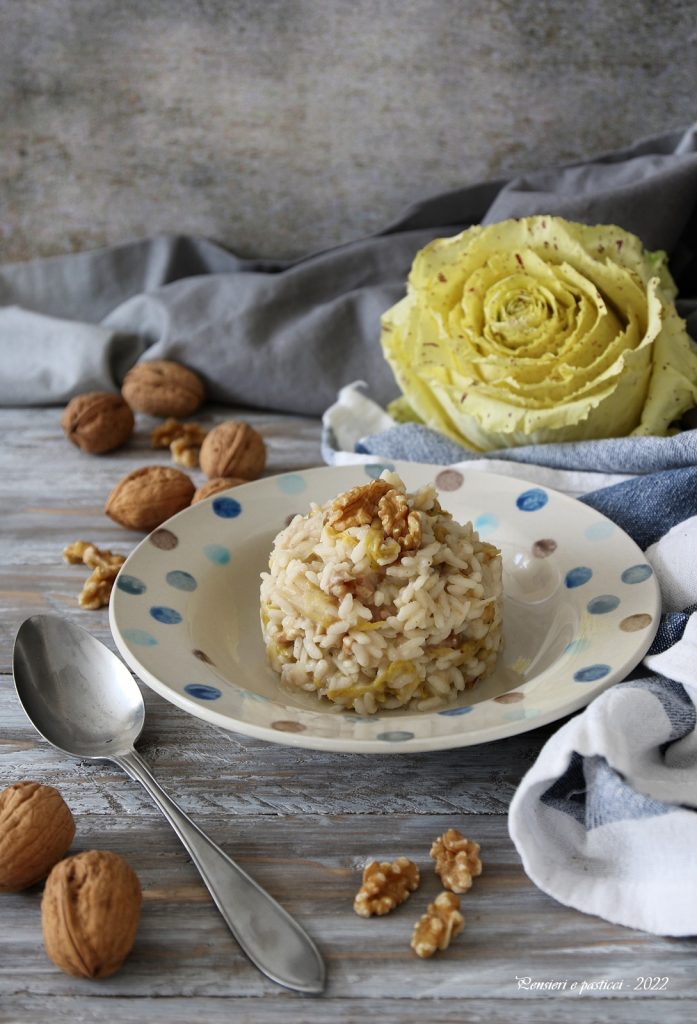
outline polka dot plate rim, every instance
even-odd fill
[[[619,527],[588,506],[564,494],[517,477],[467,467],[398,462],[315,468],[265,477],[206,499],[177,514],[141,541],[122,566],[110,599],[109,618],[116,647],[128,665],[147,686],[191,715],[225,729],[282,744],[341,752],[392,753],[446,749],[503,739],[555,721],[586,706],[598,693],[625,677],[647,652],[658,625],[661,599],[657,581],[640,548]],[[435,481],[441,504],[461,521],[472,520],[483,538],[501,547],[504,565],[504,648],[495,672],[451,705],[435,711],[391,711],[363,717],[306,694],[288,693],[266,661],[259,623],[259,574],[266,566],[273,538],[292,516],[353,486],[377,477],[384,467],[397,469],[410,490]]]

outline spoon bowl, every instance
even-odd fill
[[[81,759],[110,760],[143,786],[166,817],[184,845],[227,924],[247,956],[267,977],[279,984],[303,993],[316,994],[324,989],[325,967],[317,948],[302,927],[187,816],[161,787],[133,746],[144,725],[144,703],[140,689],[127,668],[109,649],[81,628],[55,615],[38,615],[25,620],[16,637],[13,660],[14,679],[19,701],[40,734],[61,751]]]
[[[126,666],[101,643],[85,631],[56,616],[42,615],[27,619],[21,626],[16,637],[13,668],[18,697],[28,717],[46,740],[64,752],[79,758],[110,758],[130,751],[143,729],[145,709],[141,691]]]

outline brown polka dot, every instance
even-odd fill
[[[305,731],[306,727],[301,723],[294,721],[281,720],[272,723],[272,728],[276,730],[291,733],[299,733]]]
[[[149,537],[150,542],[157,548],[163,550],[171,550],[177,547],[179,542],[178,538],[170,529],[161,528],[154,531]]]
[[[620,629],[626,632],[633,632],[647,628],[652,623],[652,616],[646,613],[637,613],[623,619],[620,623]]]
[[[452,469],[447,469],[438,473],[435,479],[435,482],[438,489],[444,491],[454,491],[460,488],[464,482],[464,478],[463,474],[456,470]]]
[[[557,542],[550,538],[544,538],[534,542],[532,549],[533,555],[539,558],[543,558],[547,557],[555,551],[557,547]]]
[[[510,704],[519,702],[524,699],[524,694],[516,691],[505,693],[494,698],[495,701],[502,704]]]
[[[199,660],[207,664],[213,665],[214,663],[204,651],[195,648],[192,652],[195,657]]]

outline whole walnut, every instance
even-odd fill
[[[202,444],[199,456],[200,467],[209,478],[228,477],[238,477],[248,481],[255,479],[262,473],[266,460],[266,449],[262,436],[245,421],[228,420],[219,424],[209,431]]]
[[[220,492],[247,482],[244,478],[238,477],[214,477],[199,487],[195,492],[191,503],[192,505],[211,496]]]
[[[204,383],[195,372],[176,362],[168,360],[139,362],[127,373],[122,386],[122,395],[130,407],[134,410],[155,416],[170,417],[188,416],[197,410],[204,398]]]
[[[92,454],[100,454],[114,450],[126,443],[131,436],[134,426],[134,416],[130,407],[121,395],[105,392],[91,392],[74,397],[68,404],[61,417],[61,425],[68,439],[83,451]]]
[[[135,470],[123,477],[115,486],[108,497],[105,507],[106,514],[120,525],[130,529],[148,532],[160,525],[171,516],[189,506],[195,491],[194,483],[186,474],[172,467],[160,466],[146,466]]]
[[[67,851],[75,835],[75,823],[71,812],[61,795],[55,788],[32,781],[22,781],[11,785],[0,793],[0,892],[17,892],[43,880],[54,865]]]
[[[138,928],[142,896],[139,881],[134,871],[124,859],[113,852],[91,850],[79,853],[59,862],[50,873],[44,891],[41,908],[44,943],[47,955],[61,970],[76,977],[103,978],[110,976],[120,968],[133,946]]]

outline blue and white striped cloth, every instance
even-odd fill
[[[539,888],[564,904],[626,926],[658,934],[676,936],[697,934],[697,677],[697,428],[669,438],[628,438],[508,449],[480,456],[417,424],[396,425],[357,383],[343,389],[323,420],[323,456],[331,464],[399,459],[450,465],[465,462],[469,468],[505,473],[573,495],[615,521],[643,548],[661,586],[662,616],[658,633],[642,664],[629,679],[602,693],[581,713],[568,721],[546,742],[535,763],[522,780],[509,809],[509,830],[527,873]]]

